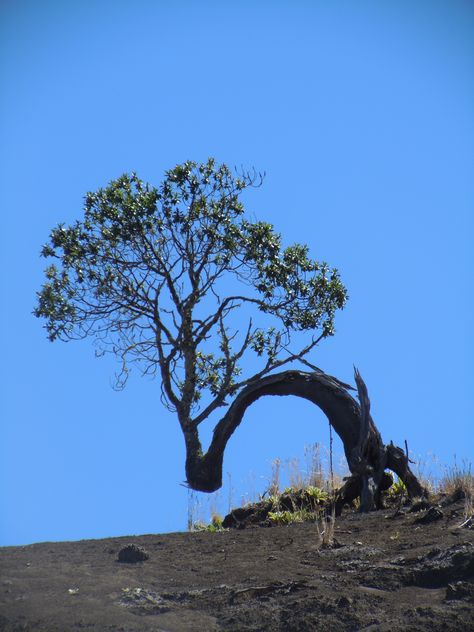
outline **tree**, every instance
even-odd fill
[[[132,366],[137,366],[143,374],[160,377],[162,401],[178,418],[186,446],[186,473],[189,486],[206,492],[220,488],[223,452],[238,416],[233,415],[236,407],[251,392],[249,403],[264,394],[268,379],[275,380],[274,370],[297,361],[312,369],[311,375],[325,375],[306,359],[319,342],[334,333],[334,314],[345,305],[347,294],[336,269],[310,258],[307,245],[296,244],[283,248],[280,237],[269,223],[247,219],[241,199],[245,189],[262,185],[262,176],[254,172],[233,173],[210,158],[205,164],[187,162],[167,172],[158,189],[141,181],[136,174],[124,175],[96,192],[85,195],[84,219],[70,226],[60,225],[53,229],[41,255],[55,261],[45,270],[46,278],[34,314],[45,319],[50,341],[93,337],[98,355],[111,352],[121,360],[116,386],[122,389]],[[199,425],[232,397],[236,398],[216,428],[213,442],[204,455],[198,435]],[[285,371],[287,384],[285,389],[295,376]],[[347,387],[333,377],[336,387]]]

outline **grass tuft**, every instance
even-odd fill
[[[321,456],[321,447],[318,443],[305,447],[303,466],[297,458],[284,461],[278,458],[274,459],[271,464],[271,474],[266,491],[256,497],[249,494],[242,506],[254,507],[257,512],[264,513],[261,524],[282,525],[303,522],[315,522],[318,540],[322,545],[330,545],[334,542],[335,518],[334,498],[338,488],[343,484],[343,478],[333,473],[331,449],[329,453],[329,467],[323,467]],[[454,458],[454,466],[445,468],[443,476],[439,476],[441,468],[436,457],[431,456],[428,460],[418,459],[416,465],[417,474],[427,488],[431,490],[432,497],[442,495],[465,500],[463,523],[470,521],[474,522],[474,477],[471,470],[471,464],[464,461],[460,467]],[[222,530],[222,518],[218,515],[217,508],[220,494],[200,496],[190,490],[188,500],[188,530],[216,532]],[[405,484],[397,477],[385,497],[387,501],[401,505],[410,502]],[[207,503],[210,521],[198,519],[203,513],[203,503]],[[229,500],[228,515],[232,510],[231,503],[232,489],[230,487]],[[282,478],[288,486],[281,490]],[[354,501],[353,508],[357,511],[359,503]],[[338,471],[343,472],[343,465],[338,465]]]
[[[451,497],[465,498],[464,507],[464,521],[472,520],[474,517],[474,477],[471,470],[471,464],[464,461],[460,467],[454,458],[454,465],[450,467],[446,468],[445,474],[439,484],[439,492],[446,494]]]

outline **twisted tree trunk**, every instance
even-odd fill
[[[386,482],[384,474],[386,468],[393,470],[405,484],[410,496],[421,496],[427,493],[409,467],[408,455],[392,444],[385,446],[370,414],[370,403],[366,386],[356,368],[355,375],[360,404],[348,392],[354,388],[323,372],[308,372],[290,370],[268,376],[250,384],[239,393],[225,415],[216,425],[208,451],[203,455],[197,431],[193,430],[185,434],[187,454],[186,463],[186,473],[188,485],[198,491],[213,492],[222,486],[222,469],[224,452],[228,441],[241,422],[248,407],[259,398],[266,395],[294,395],[308,400],[320,407],[341,439],[352,476],[350,491],[344,501],[356,492],[361,498],[361,511],[371,511],[378,503],[378,497]]]

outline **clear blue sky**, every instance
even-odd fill
[[[374,418],[385,440],[408,441],[412,455],[429,462],[433,453],[445,465],[473,458],[473,395],[474,61],[474,4],[469,1],[251,2],[53,1],[3,0],[0,10],[1,103],[1,355],[0,538],[1,545],[180,530],[186,527],[188,493],[184,486],[184,446],[176,419],[159,404],[159,384],[135,375],[120,394],[110,388],[116,366],[112,359],[95,360],[91,342],[49,344],[40,322],[31,315],[44,273],[39,251],[53,225],[81,218],[83,194],[132,169],[144,179],[158,185],[165,170],[188,159],[202,161],[211,156],[230,165],[253,166],[268,173],[264,185],[248,196],[248,209],[256,218],[272,222],[287,243],[308,242],[312,256],[338,268],[351,298],[336,321],[337,333],[311,356],[315,364],[349,382],[356,363],[368,385]],[[287,398],[267,399],[254,405],[228,446],[224,469],[235,502],[266,487],[272,459],[302,456],[304,446],[318,441],[328,446],[328,425],[322,413],[307,402]],[[229,488],[220,497],[226,507]]]

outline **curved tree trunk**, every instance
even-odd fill
[[[188,485],[198,491],[213,492],[222,486],[222,469],[224,452],[228,441],[241,422],[248,407],[259,398],[266,395],[294,395],[308,400],[320,407],[341,439],[354,483],[351,488],[360,490],[362,511],[369,511],[377,505],[379,493],[383,485],[384,472],[386,468],[393,470],[405,484],[410,496],[420,496],[426,493],[410,469],[407,455],[401,449],[391,445],[385,446],[370,414],[370,403],[365,384],[356,368],[355,375],[360,404],[348,392],[352,387],[323,372],[309,372],[290,370],[270,375],[248,385],[237,396],[225,415],[215,427],[212,440],[207,453],[203,454],[196,427],[185,434],[187,454],[186,463],[186,473]]]

